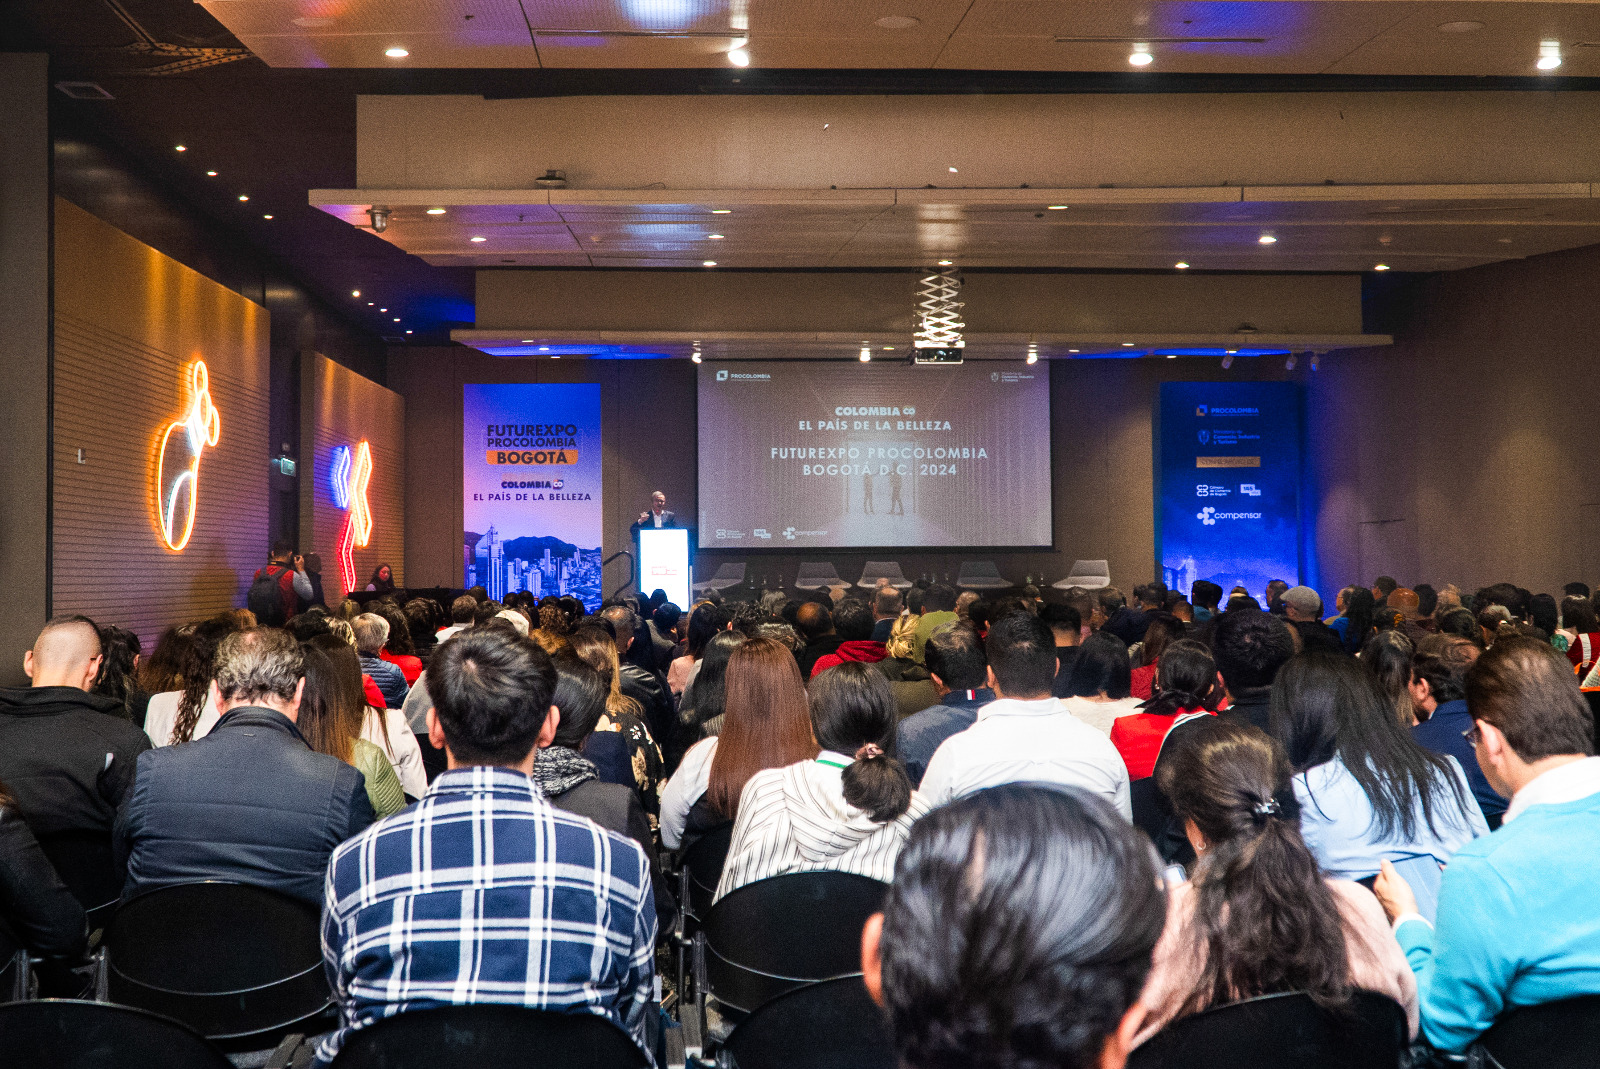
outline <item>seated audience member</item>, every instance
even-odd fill
[[[35,967],[44,997],[78,998],[85,984],[73,981],[70,969],[86,964],[88,932],[84,908],[60,880],[4,784],[0,782],[0,931],[32,956],[43,960]]]
[[[117,816],[114,845],[127,874],[124,898],[163,885],[211,880],[235,881],[273,889],[313,903],[321,903],[328,859],[337,845],[368,826],[375,817],[360,773],[347,763],[309,748],[296,725],[305,684],[304,656],[295,640],[282,629],[256,628],[228,636],[217,650],[213,687],[222,718],[206,737],[184,745],[154,749],[140,756],[134,781]]]
[[[1127,768],[1105,734],[1071,714],[1064,703],[1050,694],[1055,671],[1054,639],[1048,626],[1030,613],[1013,613],[994,623],[986,639],[987,682],[997,699],[979,709],[974,726],[945,740],[930,759],[920,789],[935,806],[998,784],[1021,782],[1059,783],[1083,787],[1112,803],[1126,817],[1132,818]]]
[[[1220,585],[1206,580],[1198,580],[1192,586],[1190,599],[1194,610],[1194,619],[1197,624],[1208,622],[1219,614],[1218,608],[1220,604],[1223,591]]]
[[[650,668],[629,659],[642,628],[637,615],[625,605],[604,608],[599,616],[613,623],[618,657],[617,684],[622,693],[636,702],[653,738],[660,739],[671,733],[674,717],[674,702],[663,677]],[[653,649],[649,656],[654,664]]]
[[[335,648],[303,643],[301,651],[304,662],[305,688],[295,723],[307,745],[315,752],[335,757],[362,773],[367,797],[376,816],[381,818],[403,809],[406,803],[405,794],[393,766],[382,749],[360,736],[366,707],[360,691],[360,672],[344,672],[335,660],[341,652],[349,656],[354,668],[354,653],[337,640],[328,635]]]
[[[894,752],[903,763],[913,787],[920,785],[929,760],[946,739],[973,726],[980,708],[995,698],[987,683],[987,659],[982,640],[970,625],[951,623],[936,629],[929,637],[924,649],[926,665],[940,698],[939,703],[899,721]]]
[[[731,630],[724,630],[712,636],[702,650],[693,679],[680,699],[674,735],[665,750],[666,767],[675,773],[687,752],[695,743],[720,731],[725,710],[727,667],[733,651],[747,641],[743,635]]]
[[[437,777],[422,802],[378,823],[337,849],[327,869],[323,938],[325,961],[340,1012],[340,1027],[317,1048],[317,1065],[330,1063],[350,1032],[391,1014],[474,1002],[603,1015],[627,1030],[646,1052],[657,928],[647,853],[634,841],[551,804],[534,780],[538,750],[552,742],[560,719],[553,702],[558,672],[538,645],[504,628],[475,628],[441,646],[430,663],[430,735],[448,755],[449,770]]]
[[[1292,815],[1289,766],[1275,744],[1257,728],[1207,717],[1163,767],[1161,788],[1170,798],[1198,858],[1190,880],[1169,889],[1167,925],[1156,948],[1152,973],[1141,998],[1148,1012],[1139,1042],[1173,1020],[1223,1003],[1283,992],[1306,992],[1322,1006],[1340,1007],[1357,988],[1389,996],[1405,1009],[1412,1037],[1417,1029],[1417,984],[1376,900],[1363,886],[1343,880],[1324,878]]]
[[[1479,626],[1474,615],[1470,610],[1458,606],[1453,608],[1444,610],[1438,615],[1438,628],[1440,634],[1466,638],[1481,650],[1486,646],[1482,630]]]
[[[31,687],[0,689],[0,780],[7,784],[15,809],[39,838],[70,831],[108,834],[132,779],[137,757],[151,747],[145,733],[122,717],[118,702],[88,692],[102,661],[97,625],[84,616],[64,616],[48,621],[23,659],[24,671],[31,681]]]
[[[1414,644],[1427,635],[1435,632],[1438,628],[1432,619],[1424,619],[1421,609],[1422,600],[1419,592],[1408,588],[1398,587],[1387,598],[1386,607],[1398,613],[1398,629]],[[1554,604],[1552,600],[1551,607],[1551,623],[1554,624]]]
[[[400,666],[382,659],[379,655],[388,639],[390,625],[382,616],[369,612],[358,615],[352,622],[356,638],[356,646],[363,673],[373,679],[388,708],[402,708],[409,687]]]
[[[729,622],[727,615],[719,606],[703,601],[692,608],[688,620],[686,636],[684,643],[685,653],[671,661],[668,674],[669,689],[675,699],[681,697],[687,690],[694,677],[707,645],[716,634],[727,629]]]
[[[537,752],[532,775],[545,795],[558,808],[586,817],[608,830],[637,841],[649,861],[658,920],[666,924],[674,915],[676,907],[661,875],[651,823],[635,792],[627,786],[600,781],[596,765],[584,756],[581,749],[605,713],[609,685],[604,675],[568,650],[552,657],[558,676],[552,701],[559,715],[554,736]]]
[[[662,666],[663,673],[669,670],[679,643],[679,626],[683,616],[682,610],[674,603],[667,601],[656,607],[653,611],[647,623],[658,664]]]
[[[1475,750],[1463,735],[1474,726],[1465,700],[1464,675],[1481,652],[1469,641],[1453,636],[1435,635],[1425,639],[1411,665],[1410,694],[1418,723],[1411,729],[1414,740],[1433,752],[1454,757],[1466,773],[1474,796],[1491,831],[1498,828],[1507,803],[1488,781],[1478,763]]]
[[[451,624],[439,630],[435,635],[436,644],[441,644],[454,635],[471,627],[479,604],[471,594],[463,594],[452,601],[450,610]]]
[[[660,831],[663,846],[674,850],[718,827],[734,822],[745,785],[757,772],[815,758],[819,747],[813,736],[805,689],[792,653],[771,639],[751,639],[733,649],[726,672],[725,711],[719,734],[699,742],[690,749],[661,794]]]
[[[1139,712],[1119,717],[1112,724],[1110,738],[1126,764],[1130,780],[1143,779],[1152,775],[1164,741],[1176,722],[1186,716],[1215,713],[1222,694],[1213,657],[1204,646],[1191,640],[1180,640],[1167,646],[1157,666],[1158,672],[1155,696],[1141,706]]]
[[[1344,651],[1352,655],[1359,651],[1373,632],[1376,606],[1372,591],[1358,587],[1352,590],[1345,600],[1343,613],[1329,625],[1339,636]]]
[[[1565,652],[1567,647],[1566,636],[1558,634],[1559,610],[1554,598],[1548,594],[1536,594],[1529,600],[1529,622],[1544,634],[1560,652]]]
[[[1101,592],[1099,600],[1106,619],[1100,630],[1108,632],[1122,640],[1125,646],[1130,646],[1142,640],[1150,618],[1145,602],[1149,595],[1149,587],[1141,585],[1134,589],[1135,606],[1129,606],[1120,591],[1113,587],[1107,587]]]
[[[1338,652],[1342,651],[1342,642],[1339,635],[1321,621],[1322,600],[1315,590],[1306,586],[1296,586],[1285,590],[1280,599],[1284,609],[1284,619],[1299,633],[1302,649],[1313,651]]]
[[[913,642],[913,660],[923,663],[923,649],[928,637],[935,628],[957,620],[956,608],[957,592],[949,585],[936,583],[927,588],[923,602],[923,613],[919,619]]]
[[[410,635],[414,654],[424,663],[437,641],[441,611],[439,604],[430,598],[415,597],[405,602],[402,611],[407,630]]]
[[[1187,637],[1187,628],[1174,616],[1165,612],[1150,613],[1150,620],[1138,654],[1138,666],[1132,668],[1130,679],[1130,695],[1142,702],[1152,697],[1157,665],[1162,654],[1169,644]]]
[[[141,691],[136,680],[142,649],[138,635],[131,631],[114,625],[103,625],[98,628],[102,652],[102,659],[99,671],[90,688],[90,693],[111,698],[117,702],[123,716],[138,727],[143,725],[150,693]]]
[[[904,601],[899,590],[890,585],[883,585],[874,591],[872,607],[874,623],[871,639],[886,645],[897,620],[901,617]]]
[[[374,610],[389,626],[388,636],[377,654],[381,659],[400,668],[407,686],[414,684],[424,667],[421,658],[417,656],[412,640],[409,622],[403,612],[391,606],[386,605]]]
[[[1386,599],[1391,592],[1398,588],[1398,582],[1390,576],[1380,576],[1375,580],[1370,592],[1373,594],[1376,604],[1380,605],[1384,604]]]
[[[1546,643],[1512,637],[1498,642],[1466,672],[1465,685],[1478,761],[1492,785],[1510,800],[1501,829],[1458,850],[1444,873],[1435,927],[1419,917],[1412,890],[1388,863],[1373,889],[1396,924],[1396,935],[1417,978],[1424,1036],[1442,1051],[1462,1051],[1508,1009],[1600,993],[1600,915],[1593,907],[1594,888],[1600,879],[1600,763],[1593,755],[1593,718],[1574,681],[1569,663]]]
[[[1055,640],[1058,666],[1052,689],[1054,697],[1067,697],[1066,685],[1080,649],[1082,639],[1082,617],[1076,608],[1069,604],[1052,604],[1041,607],[1039,617],[1050,627]]]
[[[854,662],[874,664],[885,659],[887,650],[885,642],[873,640],[874,617],[872,608],[864,601],[848,597],[836,607],[833,614],[834,627],[841,642],[833,652],[822,655],[815,661],[811,674],[812,678],[839,664]]]
[[[1127,649],[1122,640],[1108,630],[1102,630],[1089,637],[1081,646],[1066,688],[1068,696],[1061,700],[1064,709],[1109,738],[1113,721],[1118,717],[1138,712],[1143,702],[1130,694],[1131,673]]]
[[[1600,624],[1588,597],[1568,597],[1561,602],[1562,631],[1568,642],[1566,655],[1571,663],[1579,670],[1580,676],[1585,675],[1600,659]]]
[[[1461,766],[1451,757],[1435,754],[1414,741],[1408,728],[1397,721],[1371,673],[1351,659],[1329,654],[1305,654],[1291,660],[1279,674],[1271,695],[1272,734],[1282,742],[1293,770],[1303,837],[1325,871],[1336,878],[1358,880],[1375,876],[1383,859],[1398,860],[1428,855],[1443,866],[1465,844],[1488,831]]]
[[[1412,727],[1417,721],[1412,705],[1410,690],[1411,664],[1415,651],[1412,641],[1397,629],[1376,632],[1364,645],[1359,655],[1359,663],[1373,674],[1397,721],[1407,728]]]
[[[1294,654],[1293,640],[1285,623],[1269,614],[1253,612],[1223,614],[1213,628],[1211,643],[1213,656],[1229,696],[1228,718],[1250,723],[1264,731],[1268,730],[1271,688],[1280,669]]]
[[[1016,785],[984,791],[929,813],[912,828],[882,912],[869,919],[862,936],[863,975],[868,991],[885,1009],[900,1065],[908,1069],[945,1069],[958,1066],[1121,1069],[1145,1015],[1139,1000],[1165,920],[1165,898],[1148,841],[1089,791]]]
[[[897,714],[888,682],[868,665],[849,662],[816,676],[809,689],[810,716],[821,752],[814,759],[755,773],[743,789],[728,855],[716,893],[718,899],[744,884],[795,872],[831,871],[855,873],[887,883],[893,879],[895,860],[912,824],[928,810],[928,803],[914,791],[902,765],[892,755]]]
[[[659,797],[665,778],[663,756],[652,732],[645,722],[638,702],[622,692],[620,680],[621,666],[617,644],[599,622],[578,627],[570,636],[571,651],[602,674],[608,689],[606,710],[586,744],[587,752],[595,756],[603,780],[634,787],[647,813],[659,813]],[[601,758],[601,742],[613,743],[618,736],[623,741],[620,751],[626,766],[619,770],[608,766]]]
[[[901,615],[895,619],[885,646],[887,655],[873,666],[889,681],[899,719],[903,719],[935,704],[940,696],[925,665],[917,663],[912,657],[914,638],[918,617],[910,615]]]
[[[195,625],[190,633],[194,641],[180,649],[181,689],[153,694],[147,706],[145,730],[153,745],[159,747],[183,743],[204,737],[215,725],[220,715],[210,691],[217,648],[224,638],[241,630],[229,614],[220,614]]]
[[[804,645],[793,654],[803,679],[809,678],[818,659],[837,650],[843,640],[835,631],[831,601],[825,604],[821,601],[805,601],[796,612],[796,626]]]

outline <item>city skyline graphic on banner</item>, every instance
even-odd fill
[[[484,587],[493,600],[503,600],[509,593],[526,592],[534,596],[574,596],[593,612],[601,602],[602,518],[599,384],[468,384],[463,387],[463,585]]]

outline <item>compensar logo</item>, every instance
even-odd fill
[[[1205,526],[1212,526],[1222,521],[1251,520],[1258,520],[1262,518],[1262,513],[1237,511],[1229,512],[1220,511],[1208,505],[1195,515]]]
[[[486,450],[486,463],[493,465],[531,465],[535,466],[550,465],[572,465],[578,462],[578,449],[508,450],[492,450]]]

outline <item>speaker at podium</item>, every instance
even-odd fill
[[[638,588],[641,595],[647,595],[659,588],[665,591],[669,601],[683,609],[690,607],[693,580],[690,544],[691,531],[687,528],[642,528],[637,529],[638,563]]]

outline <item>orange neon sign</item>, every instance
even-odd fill
[[[335,503],[342,509],[348,510],[339,535],[338,556],[341,580],[346,591],[354,590],[356,575],[353,560],[353,548],[369,545],[373,522],[368,496],[368,487],[373,470],[373,463],[369,442],[362,440],[353,451],[347,446],[339,446],[334,450],[332,472]]]
[[[190,540],[196,518],[200,462],[204,448],[218,444],[220,430],[219,414],[210,396],[208,371],[203,361],[196,361],[190,367],[190,407],[182,419],[167,426],[161,440],[157,460],[156,490],[159,530],[169,549],[182,552]],[[174,454],[175,464],[168,463],[168,451]]]

